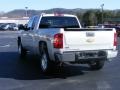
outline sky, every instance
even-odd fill
[[[116,9],[120,9],[120,1],[118,0],[1,0],[0,3],[0,12],[8,12],[15,9],[25,9],[25,7],[28,7],[28,9],[40,10],[44,10],[54,8],[60,8],[73,9],[78,8],[87,9],[91,8],[92,9],[100,9],[102,4],[104,4],[104,7],[102,8],[107,9],[113,10]]]

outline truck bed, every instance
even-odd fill
[[[114,33],[112,33],[116,31],[113,29],[106,29],[108,28],[104,29],[93,29],[83,28],[81,29],[64,29],[65,33],[64,36],[65,34],[64,38],[65,36],[65,42],[64,47],[68,49],[84,50],[99,50],[110,49],[114,49],[114,44],[113,46],[114,40]]]

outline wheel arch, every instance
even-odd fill
[[[46,42],[44,41],[39,41],[39,48],[40,50],[40,45],[43,44],[45,45],[47,50],[48,50],[48,47]]]
[[[43,44],[45,45],[45,48],[48,54],[48,55],[50,59],[50,54],[47,42],[43,41],[39,41],[39,53],[40,51],[40,45]]]

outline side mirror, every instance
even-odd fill
[[[24,24],[20,24],[18,27],[19,30],[23,30],[27,31],[28,30],[27,25],[28,24],[22,25]]]

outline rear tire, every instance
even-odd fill
[[[39,49],[40,53],[40,60],[39,60],[42,72],[45,74],[51,73],[50,72],[52,68],[52,64],[51,66],[52,62],[51,60],[50,62],[50,60],[47,49],[46,45],[43,43],[41,43],[39,47],[40,47],[40,51]]]
[[[90,69],[93,70],[99,70],[103,68],[105,61],[106,60],[102,60],[100,61],[96,61],[89,63]]]

